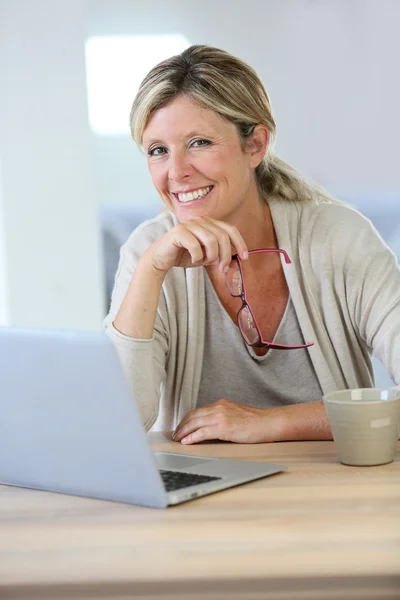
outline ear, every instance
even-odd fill
[[[268,129],[262,124],[257,124],[253,131],[253,132],[247,141],[247,151],[250,161],[250,166],[255,169],[260,163],[264,157],[266,153],[268,147],[269,139],[270,138]]]

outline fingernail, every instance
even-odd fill
[[[186,437],[182,439],[181,442],[182,443],[186,443],[188,439],[187,437]]]
[[[226,274],[228,272],[229,268],[229,266],[225,266],[223,269],[223,273]]]
[[[249,256],[248,251],[244,251],[242,255],[242,258],[245,260],[247,260]]]

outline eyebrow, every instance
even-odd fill
[[[185,135],[186,139],[194,137],[204,137],[208,138],[213,137],[209,132],[206,132],[200,133],[199,130],[194,130]],[[161,140],[162,139],[153,138],[149,140],[148,140],[146,144],[149,147],[155,143],[160,144],[166,143]]]

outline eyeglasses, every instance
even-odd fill
[[[266,348],[287,350],[305,348],[312,346],[315,342],[311,342],[301,345],[290,346],[266,341],[262,338],[262,334],[248,302],[244,283],[243,270],[240,257],[236,254],[232,258],[231,264],[226,275],[226,283],[230,294],[234,297],[240,297],[242,301],[242,305],[237,314],[237,319],[240,331],[247,345],[256,348]],[[279,249],[257,249],[249,251],[249,256],[253,254],[270,253],[279,253],[283,255],[286,263],[290,265],[291,261],[285,250]]]

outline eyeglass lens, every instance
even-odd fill
[[[230,264],[230,265],[226,274],[226,281],[229,291],[233,297],[237,297],[241,296],[243,290],[241,274],[240,273],[238,262],[236,259],[233,259]]]
[[[247,305],[243,305],[238,314],[238,324],[242,334],[248,344],[253,345],[259,342],[260,340],[259,334],[249,307]],[[243,291],[242,277],[240,271],[238,262],[235,258],[231,263],[226,276],[226,280],[228,288],[232,296],[236,297],[240,297]]]
[[[253,345],[260,341],[260,337],[258,331],[256,327],[251,313],[247,305],[243,305],[238,314],[238,324],[242,334],[248,344]]]

